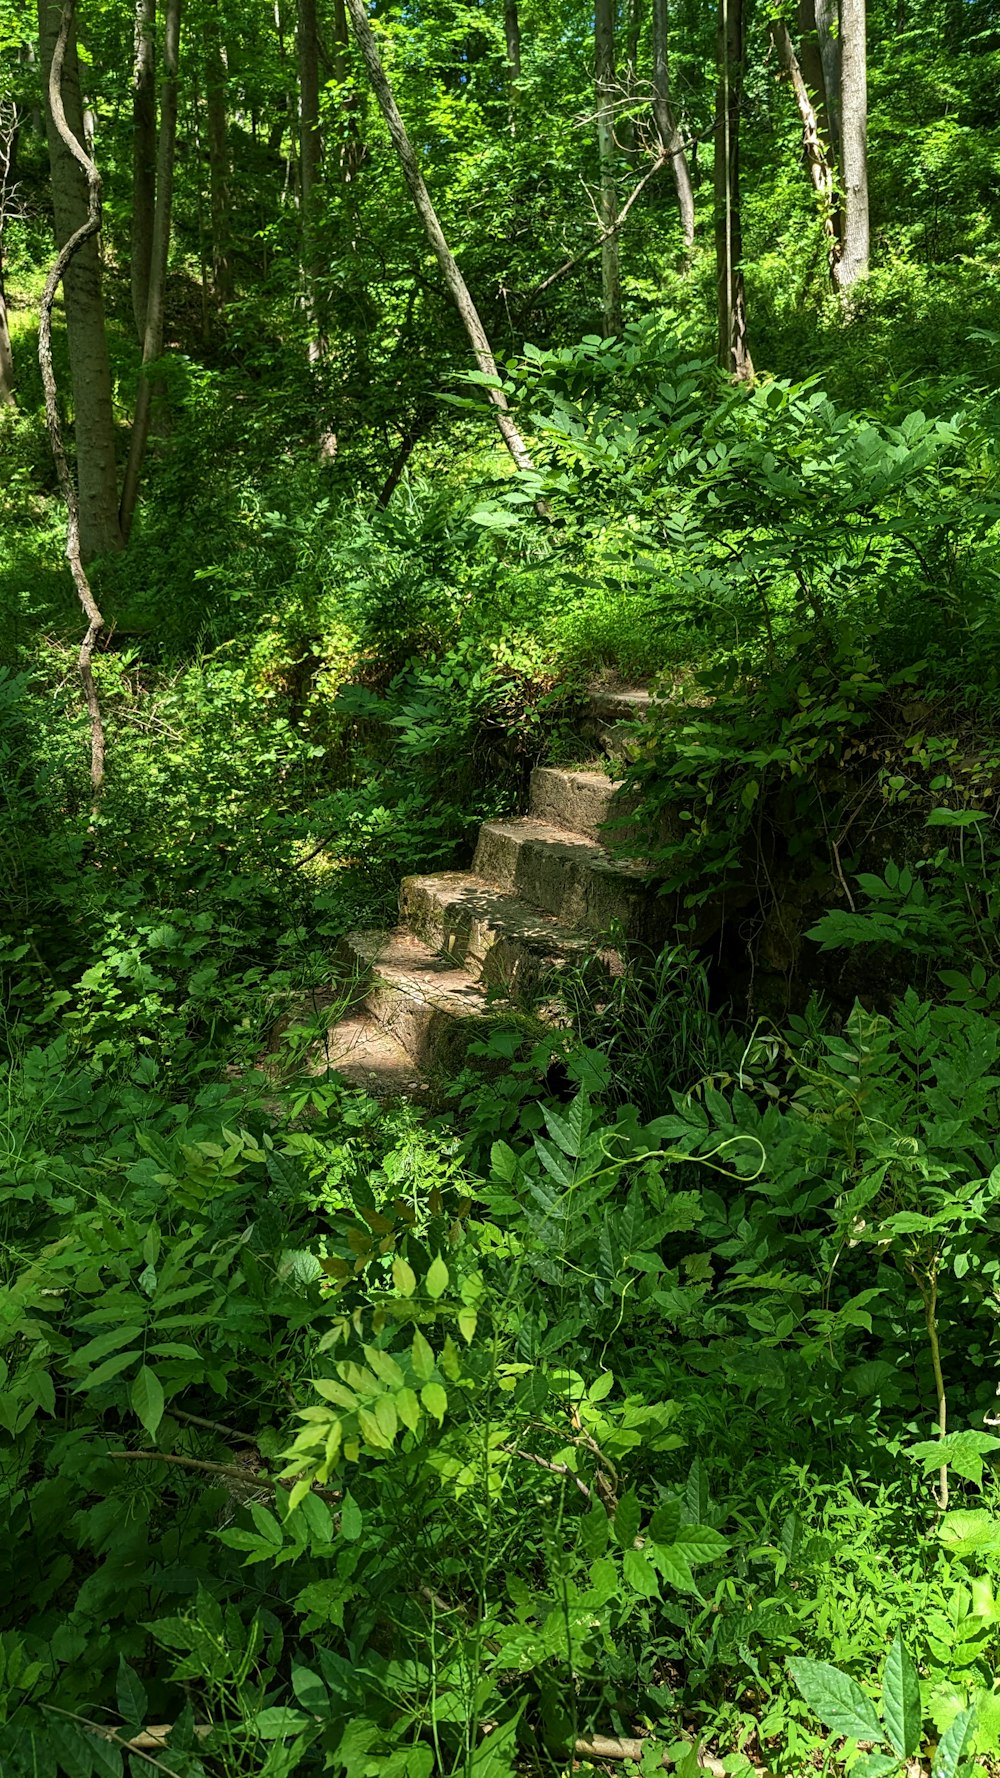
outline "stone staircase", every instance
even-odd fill
[[[613,855],[601,841],[605,824],[614,815],[616,836],[629,831],[621,825],[620,782],[610,775],[613,761],[627,751],[636,721],[648,710],[649,693],[627,692],[592,696],[584,732],[604,750],[609,770],[539,767],[532,773],[528,814],[482,825],[471,871],[409,877],[400,885],[399,924],[393,931],[353,932],[341,941],[338,958],[342,979],[351,985],[352,1009],[332,1026],[313,1054],[313,1067],[334,1072],[376,1096],[421,1095],[430,1076],[446,1078],[461,1069],[468,1046],[517,1013],[536,1008],[553,970],[566,963],[597,959],[597,967],[614,968],[617,945],[662,943],[669,927],[669,910],[653,891],[644,864]]]

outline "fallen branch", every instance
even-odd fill
[[[596,1734],[575,1740],[574,1751],[575,1757],[612,1761],[629,1761],[642,1763],[644,1743],[640,1738],[623,1738]],[[696,1757],[699,1768],[717,1778],[726,1778],[726,1768],[723,1762],[698,1749]],[[677,1756],[671,1753],[665,1753],[659,1763],[662,1768],[669,1768],[677,1763]],[[755,1772],[762,1775],[765,1768],[755,1767]]]
[[[103,782],[105,751],[104,729],[92,665],[94,646],[105,622],[94,598],[81,556],[78,497],[63,443],[52,354],[52,312],[57,291],[73,258],[101,228],[101,182],[98,169],[68,125],[62,95],[62,74],[74,9],[74,0],[66,0],[50,67],[48,96],[53,123],[65,146],[83,170],[87,181],[88,217],[61,247],[45,283],[40,308],[38,358],[42,377],[47,430],[58,479],[67,514],[67,536],[65,553],[87,624],[77,661],[90,720],[91,736],[91,781],[96,792]]]
[[[189,1457],[179,1454],[142,1450],[138,1451],[110,1451],[104,1454],[110,1459],[124,1461],[159,1462],[218,1475],[240,1482],[244,1487],[252,1489],[277,1484],[289,1490],[294,1486],[298,1477],[275,1477],[265,1471],[256,1471],[235,1465],[228,1465]],[[340,1502],[341,1492],[314,1487],[310,1491],[323,1500]]]
[[[618,233],[633,205],[647,184],[674,156],[674,151],[661,148],[651,166],[634,187],[613,224],[606,228],[602,228],[595,239],[532,289],[525,300],[529,304],[562,277],[566,275],[585,259],[601,249],[605,242]]]
[[[550,1461],[534,1453],[508,1445],[498,1447],[505,1453],[533,1464],[553,1474],[569,1478],[589,1502],[594,1499],[590,1488],[568,1465]]]

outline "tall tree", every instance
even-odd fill
[[[816,197],[827,248],[831,277],[836,281],[840,251],[837,231],[833,175],[821,133],[817,111],[809,91],[786,24],[783,19],[775,19],[770,26],[770,33],[781,70],[789,81],[795,97],[802,127],[802,146],[803,156]]]
[[[0,406],[13,404],[15,399],[14,366],[8,319],[4,275],[3,251],[5,226],[13,204],[14,171],[18,128],[18,110],[13,99],[0,94]]]
[[[119,521],[112,386],[96,231],[94,227],[71,257],[62,276],[74,411],[80,556],[83,562],[121,547],[123,541]],[[60,130],[52,112],[50,74],[62,20],[61,0],[39,0],[39,44],[56,241],[61,249],[90,219],[88,177],[83,164],[68,144],[69,138],[83,145],[85,136],[74,18],[70,10],[61,70],[61,104],[65,116],[66,136]]]
[[[325,356],[324,332],[321,321],[318,289],[321,271],[316,234],[317,210],[323,163],[323,145],[320,127],[319,31],[316,0],[297,0],[296,29],[299,117],[299,184],[303,249],[302,259],[306,309],[309,320],[309,360],[315,365]]]
[[[120,517],[122,536],[127,540],[132,527],[142,469],[148,443],[154,387],[148,368],[163,355],[166,288],[171,228],[172,202],[178,101],[181,0],[166,0],[164,18],[163,73],[157,146],[155,203],[149,285],[146,309],[142,359],[133,425],[121,496]]]
[[[615,0],[595,0],[595,83],[599,170],[599,214],[602,230],[601,257],[602,302],[604,331],[608,336],[620,333],[622,325],[614,105],[616,90],[615,45]]]
[[[516,466],[524,472],[534,468],[528,449],[511,413],[498,376],[495,357],[477,309],[457,263],[449,247],[383,67],[367,10],[366,0],[346,0],[352,25],[377,103],[384,118],[416,210],[470,344],[478,370],[489,379],[485,392],[493,407],[498,430]]]
[[[205,34],[205,89],[209,178],[212,276],[212,296],[217,310],[223,309],[231,297],[231,175],[227,95],[229,73],[227,48],[221,26],[219,0],[209,0]]]
[[[676,188],[683,236],[687,248],[693,247],[695,224],[695,204],[690,169],[672,105],[669,69],[669,0],[652,0],[653,98],[653,115],[662,154],[669,155],[672,174]]]
[[[152,255],[156,178],[156,67],[155,46],[156,0],[136,0],[134,26],[133,93],[133,173],[131,251],[131,291],[134,320],[140,347],[144,341]]]
[[[718,76],[714,162],[718,343],[719,365],[740,381],[753,378],[753,367],[747,341],[745,292],[742,265],[742,239],[740,193],[740,134],[744,61],[744,0],[719,0],[717,48]]]
[[[843,195],[840,255],[835,272],[835,282],[842,292],[848,291],[868,272],[870,244],[868,179],[867,170],[867,36],[865,0],[840,0],[840,71],[841,174]]]
[[[65,102],[66,92],[79,99],[78,71],[69,53],[75,41],[75,0],[65,0],[54,36],[43,35],[43,63],[46,69],[45,106],[50,129],[82,176],[85,191],[84,212],[76,228],[62,242],[45,283],[40,310],[38,356],[43,385],[47,428],[67,518],[66,555],[87,624],[78,659],[91,726],[91,780],[96,793],[103,782],[105,749],[103,724],[92,664],[93,650],[105,622],[92,594],[84,559],[81,503],[64,446],[53,365],[52,344],[52,310],[58,290],[74,263],[96,239],[101,226],[101,180],[95,163],[85,149],[83,136],[71,124]]]

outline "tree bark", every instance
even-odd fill
[[[694,242],[695,220],[694,196],[689,166],[671,103],[669,71],[669,0],[652,0],[653,78],[653,115],[662,153],[669,156],[677,194],[683,236],[686,248],[691,248]]]
[[[839,244],[836,232],[833,177],[822,140],[816,111],[813,105],[785,22],[778,18],[770,26],[771,37],[781,69],[792,86],[802,126],[802,145],[803,155],[817,201],[826,242],[831,277],[835,282],[839,255]]]
[[[15,401],[14,368],[6,302],[3,267],[3,236],[11,202],[18,121],[16,105],[5,103],[0,109],[0,406],[13,405]]]
[[[869,270],[869,211],[867,165],[867,72],[865,0],[841,0],[840,14],[841,134],[841,168],[843,199],[840,257],[835,270],[835,281],[840,292],[849,291]]]
[[[346,0],[352,24],[377,102],[384,118],[419,217],[469,341],[479,372],[499,381],[496,363],[486,332],[456,260],[449,247],[421,173],[382,63],[367,12],[366,0]],[[493,407],[500,435],[519,471],[531,471],[535,466],[508,407],[502,388],[487,387],[486,393]]]
[[[805,5],[812,3],[816,28],[831,151],[835,160],[839,163],[841,151],[841,49],[838,0],[804,0]]]
[[[504,27],[506,50],[509,125],[511,135],[516,133],[517,115],[521,74],[521,36],[518,0],[504,0]]]
[[[172,195],[176,137],[181,0],[166,0],[164,27],[163,79],[157,149],[156,189],[149,285],[142,359],[131,438],[122,491],[120,515],[121,533],[127,542],[133,522],[150,429],[153,383],[147,368],[163,355],[166,286],[171,228]]]
[[[133,191],[131,253],[131,289],[134,320],[140,347],[144,340],[150,276],[156,180],[156,99],[155,40],[156,0],[135,0],[135,42],[133,72]]]
[[[206,32],[206,102],[213,304],[220,312],[231,298],[230,161],[227,109],[228,57],[220,26],[218,0],[214,0],[210,7]]]
[[[69,125],[64,100],[64,82],[72,66],[68,55],[74,43],[74,0],[65,1],[54,40],[43,35],[43,64],[46,70],[46,114],[52,132],[85,181],[86,211],[78,226],[60,246],[44,287],[40,311],[38,355],[43,384],[47,430],[67,516],[66,556],[87,624],[78,660],[91,726],[91,778],[95,793],[103,782],[105,749],[103,724],[92,664],[93,650],[104,621],[93,595],[83,562],[81,506],[64,447],[52,358],[52,312],[57,292],[75,260],[95,241],[101,225],[101,183],[96,164],[83,148],[80,135]]]
[[[615,155],[614,110],[615,86],[614,0],[595,0],[595,83],[599,169],[599,215],[603,234],[601,250],[601,269],[603,325],[608,336],[620,334],[622,325],[619,245],[617,227],[618,198],[615,174]]]
[[[325,341],[318,294],[320,267],[316,239],[316,210],[323,163],[323,146],[320,128],[319,36],[316,0],[297,0],[296,44],[299,94],[299,182],[302,236],[302,259],[306,309],[310,325],[308,352],[310,364],[317,365],[325,356]]]
[[[743,271],[740,196],[740,127],[744,52],[743,0],[719,0],[718,41],[718,88],[716,114],[714,172],[716,224],[716,264],[718,295],[718,364],[737,380],[752,380],[753,367],[748,346]]]
[[[90,231],[66,263],[63,285],[74,416],[80,553],[84,564],[97,555],[119,550],[123,542],[119,525],[114,415],[96,227]],[[74,22],[71,10],[61,70],[61,105],[66,132],[64,136],[52,114],[50,70],[61,27],[62,9],[57,0],[39,0],[39,34],[56,242],[62,248],[89,219],[87,157],[82,161],[68,143],[71,138],[83,154],[84,128]]]

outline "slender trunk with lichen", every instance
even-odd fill
[[[90,158],[87,154],[75,33],[75,10],[70,4],[67,15],[57,0],[39,0],[39,35],[56,243],[62,249],[75,238],[79,241],[61,271],[73,402],[79,542],[82,561],[121,549],[122,538],[119,526],[115,422],[97,236],[99,224],[92,226]],[[60,81],[54,85],[50,70],[57,45],[61,40]],[[54,94],[60,113],[54,116],[51,101]]]
[[[662,152],[668,155],[677,194],[683,236],[686,248],[693,247],[695,226],[695,204],[690,171],[681,134],[674,115],[671,99],[669,69],[669,23],[668,0],[652,0],[653,83],[653,116]]]
[[[595,79],[599,172],[599,215],[602,229],[601,266],[603,326],[607,335],[618,335],[622,328],[622,314],[618,228],[618,197],[615,166],[616,154],[614,123],[615,73],[614,0],[595,0]]]
[[[516,466],[523,471],[533,470],[532,458],[509,409],[500,381],[492,348],[477,309],[440,224],[384,70],[364,0],[346,0],[353,28],[376,100],[384,118],[416,210],[470,344],[478,370],[492,380],[485,392],[493,407],[498,430]]]
[[[839,253],[839,245],[836,227],[833,173],[827,157],[819,126],[818,116],[793,47],[787,25],[780,18],[769,26],[780,68],[792,86],[802,126],[802,146],[803,156],[815,194],[826,243],[831,277],[835,280]]]
[[[140,480],[148,442],[154,390],[148,367],[163,355],[167,272],[171,231],[172,199],[178,100],[178,83],[181,0],[167,0],[164,23],[164,77],[161,95],[157,150],[156,189],[149,285],[147,300],[141,371],[120,506],[120,521],[123,538],[128,539],[134,518]]]
[[[742,263],[742,243],[740,190],[740,132],[744,55],[743,0],[719,0],[718,33],[718,84],[716,113],[714,174],[716,225],[716,264],[718,299],[718,364],[736,380],[751,380],[754,371],[747,341],[746,305]]]
[[[133,176],[131,242],[131,289],[134,320],[140,348],[144,340],[151,265],[156,182],[155,0],[136,0],[133,75]]]
[[[66,0],[56,37],[47,56],[47,111],[51,127],[86,181],[87,208],[85,217],[59,250],[44,287],[40,310],[38,354],[43,386],[47,430],[68,520],[65,553],[87,624],[77,660],[90,720],[91,746],[91,780],[95,792],[99,790],[104,776],[105,741],[101,711],[93,671],[93,651],[104,621],[92,593],[83,558],[80,503],[63,442],[52,353],[52,314],[56,295],[75,259],[95,241],[101,226],[101,180],[96,166],[67,120],[63,91],[67,55],[74,24],[74,0]]]
[[[840,105],[842,208],[841,246],[834,281],[841,292],[847,292],[868,273],[870,241],[867,159],[867,79],[866,0],[841,0],[839,41],[840,57]]]

